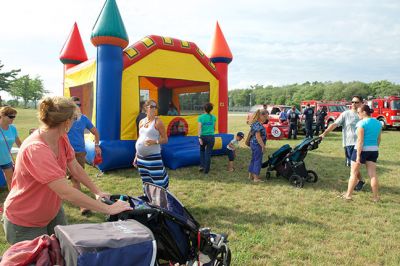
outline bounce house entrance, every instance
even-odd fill
[[[80,98],[81,106],[80,108],[82,113],[87,116],[90,120],[92,120],[93,100],[93,82],[88,83],[73,87],[70,87],[70,94],[71,96],[75,96]]]
[[[202,113],[202,106],[206,103],[210,101],[210,84],[206,82],[178,79],[151,77],[139,77],[141,101],[142,100],[152,99],[156,101],[158,105],[158,116],[177,116],[198,115]]]

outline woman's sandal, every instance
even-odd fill
[[[339,198],[343,199],[347,201],[352,201],[352,198],[351,197],[347,197],[345,194],[341,194],[336,197]]]

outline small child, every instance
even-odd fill
[[[229,161],[228,164],[228,171],[233,172],[234,170],[233,163],[236,156],[236,151],[239,146],[239,142],[244,138],[244,133],[242,132],[238,132],[236,135],[236,137],[230,141],[230,142],[227,146],[227,153]]]

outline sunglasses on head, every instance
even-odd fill
[[[17,117],[14,115],[7,115],[7,117],[11,119],[15,119]]]

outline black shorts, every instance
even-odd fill
[[[379,152],[377,151],[362,151],[361,154],[361,161],[359,161],[363,164],[365,164],[366,161],[375,162],[376,164],[379,154]],[[358,150],[354,149],[352,155],[351,160],[355,162],[357,158],[357,151]]]
[[[235,157],[235,154],[233,150],[227,149],[227,153],[229,161],[234,161]]]

